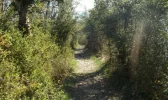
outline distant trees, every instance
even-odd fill
[[[94,9],[90,11],[90,15],[89,19],[85,20],[87,21],[86,25],[85,30],[88,34],[88,44],[87,46],[89,50],[93,53],[97,54],[101,54],[104,50],[105,47],[107,43],[106,39],[107,40],[104,31],[105,33],[105,25],[104,23],[106,19],[107,13],[108,15],[107,11],[106,6],[104,2],[101,2],[100,5],[98,4],[97,3]]]
[[[74,34],[75,30],[75,21],[76,23],[75,19],[73,19],[74,10],[73,5],[73,0],[64,0],[64,3],[60,4],[58,7],[58,12],[57,12],[58,14],[56,18],[57,19],[53,19],[54,21],[54,23],[51,32],[52,30],[52,35],[57,37],[58,38],[56,42],[61,46],[66,45],[70,46],[71,38],[72,40],[72,35]]]

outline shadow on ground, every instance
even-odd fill
[[[67,92],[72,100],[131,100],[126,98],[132,98],[127,94],[131,94],[130,93],[128,88],[130,88],[128,85],[129,81],[128,77],[120,70],[116,70],[109,76],[111,77],[105,78],[103,75],[105,70],[107,70],[113,66],[109,66],[109,62],[108,62],[102,66],[98,71],[92,73],[82,74],[73,74],[66,79],[65,80],[64,90]],[[76,59],[89,59],[91,55],[86,53],[82,51],[82,53],[80,52],[75,54]],[[79,51],[81,51],[80,49]]]
[[[90,59],[91,56],[93,56],[93,54],[89,53],[87,49],[75,49],[75,55],[74,55],[76,59]]]

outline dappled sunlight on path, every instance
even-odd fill
[[[77,50],[79,51],[75,51],[75,56],[78,63],[77,69],[75,71],[71,78],[67,79],[67,84],[69,84],[65,88],[65,89],[68,93],[72,99],[70,100],[119,100],[119,98],[114,96],[113,91],[109,90],[107,83],[108,79],[104,78],[102,74],[99,72],[100,68],[101,67],[97,65],[93,59],[90,59],[92,58],[83,51],[85,50]],[[71,84],[70,86],[70,82]],[[113,97],[112,96],[113,93]],[[69,83],[68,82],[69,80]]]
[[[96,71],[98,66],[97,66],[91,58],[86,56],[84,53],[84,50],[77,50],[79,51],[75,51],[75,55],[77,63],[78,63],[77,67],[75,71],[75,73],[81,74],[92,73]]]

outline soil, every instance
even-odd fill
[[[77,68],[75,71],[73,76],[75,77],[75,82],[74,86],[68,87],[69,94],[71,95],[72,99],[73,100],[120,100],[116,98],[115,98],[113,94],[113,98],[110,96],[113,92],[109,90],[108,91],[107,83],[107,79],[103,77],[104,76],[97,72],[100,66],[96,65],[93,59],[90,58],[84,51],[85,50],[77,50],[79,51],[75,51],[75,56],[78,63]]]

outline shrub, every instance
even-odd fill
[[[55,99],[57,100],[61,98],[65,100],[66,96],[57,84],[59,80],[62,80],[71,70],[71,66],[72,56],[73,52],[69,49],[65,47],[66,48],[62,50],[55,44],[55,40],[52,40],[50,34],[41,32],[42,29],[38,28],[32,31],[34,32],[33,36],[28,36],[23,38],[21,34],[18,30],[12,29],[14,30],[9,31],[2,35],[0,35],[0,72],[1,70],[0,77],[0,95],[1,99],[8,99],[6,100],[15,99],[41,99]],[[58,75],[62,75],[61,77]]]

